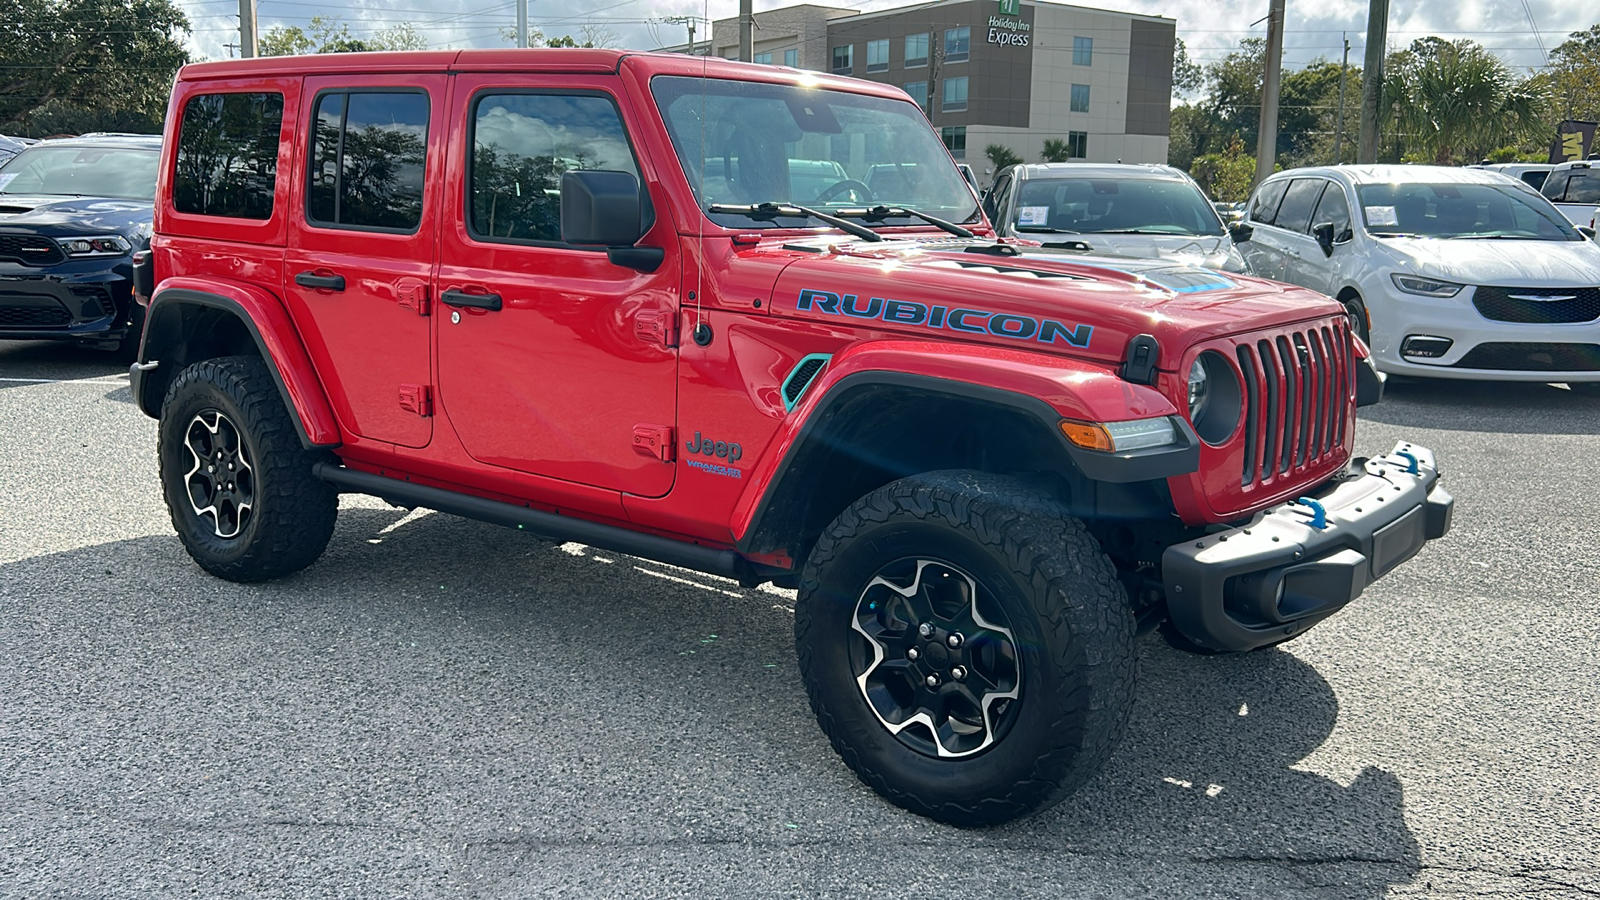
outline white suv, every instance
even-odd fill
[[[1344,303],[1360,333],[1371,344],[1376,364],[1384,372],[1442,378],[1562,382],[1586,394],[1600,389],[1600,246],[1585,237],[1546,200],[1517,180],[1481,170],[1424,166],[1340,166],[1290,170],[1270,177],[1257,189],[1236,239],[1255,274],[1312,288]]]

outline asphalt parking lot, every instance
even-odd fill
[[[1436,449],[1457,502],[1455,530],[1332,620],[1285,647],[1241,656],[1193,657],[1144,638],[1138,706],[1121,752],[1089,787],[1053,810],[1007,827],[968,832],[925,821],[882,802],[839,762],[811,718],[794,664],[789,596],[435,514],[414,514],[349,497],[328,554],[309,570],[279,582],[241,587],[203,575],[173,537],[154,475],[155,424],[134,409],[120,367],[91,350],[0,342],[0,896],[7,897],[1120,897],[1593,897],[1600,893],[1600,463],[1600,401],[1544,385],[1404,383],[1362,417],[1357,452],[1384,452],[1401,436]]]

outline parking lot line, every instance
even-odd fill
[[[67,379],[32,378],[0,377],[0,382],[17,383],[53,383],[99,385],[125,386],[129,383],[126,379],[118,380]]]

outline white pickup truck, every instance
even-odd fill
[[[1596,211],[1600,204],[1600,160],[1592,158],[1586,161],[1572,161],[1558,164],[1554,167],[1541,188],[1542,195],[1548,199],[1574,224],[1595,229],[1600,212]]]

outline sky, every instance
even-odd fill
[[[1569,32],[1583,30],[1600,21],[1600,5],[1590,0],[1390,0],[1389,48],[1399,49],[1420,37],[1471,38],[1493,51],[1521,72],[1544,65],[1544,52],[1565,40]],[[304,26],[312,15],[340,15],[356,37],[409,21],[438,48],[509,46],[500,31],[515,26],[516,6],[503,0],[258,0],[259,32],[264,33],[274,24]],[[530,0],[530,24],[549,35],[578,34],[585,24],[603,25],[618,37],[618,46],[644,50],[687,42],[685,26],[663,22],[676,16],[716,19],[737,16],[738,0]],[[1264,37],[1268,0],[1223,3],[1216,0],[1087,0],[1074,5],[1172,17],[1192,59],[1202,64],[1220,59],[1244,37]],[[1363,60],[1368,0],[1290,0],[1286,8],[1285,65],[1293,69],[1321,56],[1337,62],[1342,52],[1341,31],[1349,36],[1352,65]],[[237,42],[237,0],[176,0],[188,14],[194,31],[190,43],[196,55],[214,59],[229,57],[228,42]],[[809,0],[814,3],[870,11],[909,5],[905,0],[868,0],[858,3]],[[792,0],[755,0],[756,12],[791,5]]]

